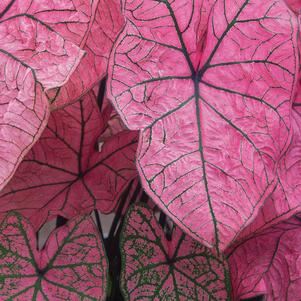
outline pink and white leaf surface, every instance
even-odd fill
[[[84,95],[106,75],[108,59],[113,44],[124,23],[124,19],[121,13],[120,0],[97,0],[93,2],[93,18],[91,17],[89,30],[86,34],[85,39],[81,42],[80,47],[86,52],[86,56],[81,61],[77,68],[70,78],[69,82],[59,90],[55,91],[51,91],[48,95],[52,103],[52,109],[56,109],[65,105],[76,101]],[[87,1],[82,2],[87,3]]]
[[[301,300],[301,218],[293,217],[292,218],[273,227],[268,229],[248,240],[237,248],[230,257],[229,261],[233,295],[233,300],[236,301],[261,295],[265,296],[265,301],[282,301],[284,300],[297,301]]]
[[[45,94],[45,90],[61,87],[67,82],[71,74],[75,69],[83,56],[84,52],[64,35],[65,31],[60,29],[68,25],[58,25],[53,28],[47,23],[46,12],[42,13],[41,9],[48,10],[50,20],[54,14],[49,12],[55,10],[57,1],[29,1],[7,1],[1,2],[0,19],[0,88],[1,92],[0,101],[1,106],[0,119],[1,124],[0,133],[0,190],[6,185],[25,155],[41,134],[48,120],[48,101]],[[65,11],[61,14],[58,10],[55,14],[60,15],[61,21],[65,21],[70,15]],[[60,1],[65,4],[70,1]],[[79,14],[75,10],[73,14]],[[31,9],[33,5],[36,9]]]
[[[252,222],[265,200],[276,187],[276,170],[278,163],[291,141],[290,111],[296,87],[298,64],[297,38],[298,24],[296,15],[281,1],[270,0],[264,1],[256,0],[176,1],[129,1],[123,0],[126,24],[113,49],[109,66],[109,92],[116,108],[129,129],[141,129],[137,158],[137,165],[144,189],[151,197],[182,229],[207,246],[215,248],[217,253],[226,249],[243,229]]]
[[[241,232],[237,238],[236,244],[242,241],[247,237],[253,236],[255,233],[259,233],[277,223],[285,221],[295,214],[299,213],[301,208],[301,201],[300,197],[301,193],[301,111],[299,107],[293,107],[291,120],[293,135],[290,146],[286,151],[284,155],[279,162],[277,172],[277,185],[271,196],[267,199],[252,223]]]

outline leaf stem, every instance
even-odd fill
[[[102,111],[102,108],[105,94],[106,90],[106,87],[107,77],[104,77],[100,82],[99,90],[98,92],[97,99],[97,103],[100,111]]]
[[[11,0],[10,2],[0,14],[0,18],[2,18],[9,10],[12,6],[14,4],[15,0]]]
[[[101,224],[100,217],[99,213],[97,209],[95,209],[94,212],[96,221],[97,227],[99,231],[102,241],[104,241],[104,237],[102,228]]]

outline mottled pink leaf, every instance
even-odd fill
[[[157,204],[184,230],[206,245],[221,250],[231,243],[236,235],[253,220],[265,200],[275,187],[277,163],[290,142],[290,109],[296,80],[295,76],[298,65],[298,54],[296,50],[298,25],[296,17],[282,1],[216,0],[213,4],[205,1],[146,1],[124,1],[127,22],[112,52],[109,73],[110,94],[118,111],[129,128],[142,130],[137,158],[137,164],[144,188]]]
[[[2,192],[0,196],[0,212],[16,209],[30,219],[35,229],[39,228],[50,216],[58,214],[67,218],[83,212],[89,212],[95,208],[107,213],[113,210],[120,195],[124,189],[137,174],[134,162],[137,138],[137,132],[124,131],[114,136],[102,139],[101,152],[98,151],[98,137],[104,129],[110,113],[109,108],[100,116],[95,100],[95,96],[92,91],[82,100],[52,113],[48,124],[41,137],[23,161],[11,181]]]
[[[39,301],[56,300],[92,300],[96,301],[105,300],[106,296],[108,277],[108,265],[102,241],[100,241],[98,232],[90,217],[81,217],[71,220],[64,226],[54,231],[49,238],[45,247],[42,251],[37,251],[37,244],[34,230],[27,220],[17,213],[10,212],[0,226],[0,299],[15,301],[35,300]]]
[[[0,102],[1,106],[0,119],[1,126],[0,131],[0,190],[4,187],[11,177],[24,156],[35,142],[41,133],[47,122],[48,116],[48,103],[44,90],[59,87],[66,83],[70,75],[75,69],[84,53],[81,49],[67,39],[43,21],[27,9],[30,4],[38,1],[19,1],[4,1],[0,8],[0,85],[1,93]],[[50,11],[56,1],[47,1],[40,1],[40,5],[46,2]]]
[[[85,50],[86,54],[66,85],[59,90],[61,91],[52,91],[48,95],[52,100],[53,104],[52,107],[53,109],[75,101],[82,97],[88,91],[105,75],[107,68],[108,58],[113,44],[124,23],[124,19],[121,13],[120,0],[98,0],[94,2],[93,9],[95,10],[94,17],[91,22],[89,30],[84,41],[80,46]]]
[[[247,241],[238,247],[231,256],[229,260],[234,301],[239,301],[242,299],[254,297],[260,295],[265,295],[265,301],[301,301],[301,219],[294,217],[269,229]]]
[[[147,205],[137,204],[130,208],[125,219],[121,237],[122,270],[121,279],[121,285],[125,300],[179,300],[183,301],[200,300],[228,300],[229,281],[227,267],[226,263],[214,256],[209,249],[203,246],[185,234],[177,227],[173,231],[171,242],[167,240],[151,209]]]

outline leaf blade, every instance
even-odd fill
[[[220,0],[215,2],[173,1],[140,2],[124,1],[127,22],[113,49],[109,71],[110,94],[116,108],[129,128],[142,130],[138,149],[137,164],[144,188],[159,206],[185,231],[206,245],[215,248],[217,253],[226,249],[240,232],[254,219],[264,201],[272,192],[276,184],[276,166],[290,143],[292,135],[289,115],[297,73],[298,56],[295,50],[297,42],[295,33],[298,29],[296,17],[286,9],[285,4],[273,1],[259,2],[242,1],[230,3]],[[181,14],[184,8],[187,13],[185,17]],[[198,24],[198,35],[194,34]]]
[[[167,241],[163,231],[160,227],[152,211],[148,206],[140,204],[134,204],[129,210],[125,218],[122,233],[120,245],[122,261],[121,287],[126,300],[133,300],[141,298],[148,300],[198,300],[202,299],[207,300],[228,300],[229,297],[225,272],[227,264],[213,255],[207,248],[201,245],[183,233],[178,228],[174,229],[173,235],[171,241]]]
[[[1,264],[1,284],[2,288],[0,294],[6,300],[21,300],[18,298],[28,298],[31,300],[51,300],[54,298],[81,298],[84,300],[105,300],[108,273],[107,270],[107,261],[102,242],[99,239],[97,231],[93,222],[89,217],[79,217],[69,221],[67,225],[54,231],[48,240],[46,248],[41,252],[37,251],[36,247],[35,234],[30,224],[19,213],[11,212],[4,220],[1,225],[1,249],[7,248],[8,253],[0,258]],[[8,252],[13,254],[15,261],[12,266]],[[23,258],[27,259],[27,264],[22,263]],[[9,265],[11,269],[5,269],[5,265]],[[80,232],[81,240],[77,240],[77,238]],[[87,269],[88,265],[93,265],[93,268]],[[23,244],[19,237],[23,237]],[[86,286],[81,285],[85,283]]]

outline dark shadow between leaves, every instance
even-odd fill
[[[69,220],[61,216],[56,216],[58,217],[45,223],[36,234],[37,240],[37,249],[40,251],[44,248],[47,241],[50,235],[55,229],[65,225],[67,222]]]
[[[265,301],[266,299],[264,295],[260,295],[258,296],[257,296],[249,298],[244,299],[240,299],[240,301]]]

